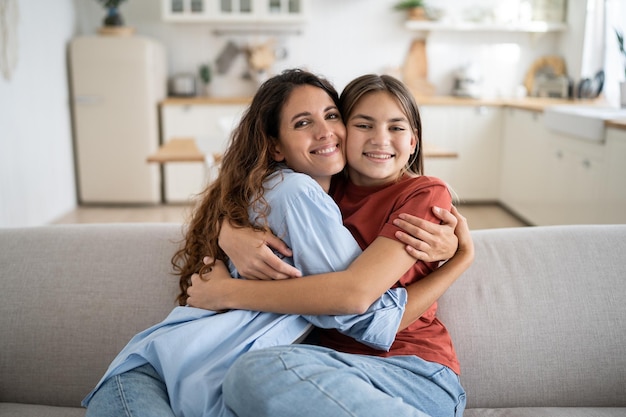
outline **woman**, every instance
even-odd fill
[[[452,200],[446,186],[440,180],[423,176],[420,148],[421,126],[417,105],[407,88],[393,77],[369,75],[357,79],[348,85],[342,94],[341,107],[347,126],[348,177],[335,184],[333,194],[341,209],[345,223],[366,250],[346,271],[319,275],[300,279],[267,282],[232,280],[219,263],[205,279],[194,278],[188,303],[207,308],[239,308],[300,314],[357,313],[396,281],[410,291],[419,291],[410,310],[420,318],[399,333],[389,352],[378,352],[332,331],[321,331],[320,346],[295,346],[269,348],[243,355],[228,372],[223,388],[226,403],[239,416],[333,416],[356,415],[449,416],[462,415],[465,404],[465,393],[458,380],[459,366],[450,337],[442,323],[436,318],[436,301],[456,278],[473,260],[473,246],[468,236],[459,236],[459,252],[442,267],[432,273],[436,263],[413,262],[396,239],[394,221],[402,210],[428,217],[430,205],[449,207]]]
[[[360,250],[348,231],[342,228],[339,211],[327,194],[331,176],[342,169],[345,162],[342,149],[345,130],[337,108],[338,96],[329,84],[308,73],[292,71],[268,81],[257,92],[249,110],[244,116],[223,159],[223,167],[217,179],[207,190],[190,224],[184,246],[172,259],[181,277],[180,304],[185,304],[190,275],[203,267],[202,258],[207,253],[219,259],[225,259],[217,244],[217,224],[224,215],[263,229],[271,226],[288,238],[291,227],[286,228],[282,216],[273,220],[281,210],[281,204],[305,203],[326,214],[324,218],[310,217],[311,228],[323,244],[309,246],[318,249],[315,258],[307,251],[292,256],[296,265],[307,273],[345,268]],[[144,414],[167,412],[168,398],[175,415],[229,415],[222,402],[220,386],[224,374],[234,359],[243,352],[270,345],[291,343],[305,334],[311,323],[325,327],[336,327],[376,348],[387,348],[392,341],[404,308],[405,292],[390,289],[364,315],[345,317],[304,317],[233,310],[224,314],[180,306],[162,323],[137,335],[113,362],[93,395],[84,401],[89,404],[88,415],[114,415],[116,411],[106,410],[112,402],[118,410],[132,408],[135,401],[144,401],[134,411]],[[293,122],[295,127],[279,131],[279,123],[286,118],[285,111],[297,107],[298,120]],[[287,164],[309,175],[298,174],[284,167],[282,153],[292,150]],[[294,150],[285,146],[285,137],[298,138],[301,147]],[[324,242],[326,229],[332,231],[333,241]],[[139,388],[129,393],[128,386]],[[295,224],[306,218],[300,217]]]

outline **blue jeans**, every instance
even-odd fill
[[[87,409],[86,417],[171,417],[175,416],[170,406],[166,386],[158,374],[151,365],[147,364],[110,378],[100,387],[91,400]]]
[[[232,409],[238,417],[320,417],[378,417],[383,416],[450,417],[461,417],[465,407],[465,392],[461,386],[457,375],[448,368],[439,364],[425,361],[415,356],[399,356],[386,358],[371,356],[340,353],[323,347],[304,345],[269,348],[246,353],[235,362],[226,375],[223,387],[223,393],[226,405]]]

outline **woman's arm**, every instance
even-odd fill
[[[373,281],[372,285],[376,290],[359,295],[346,296],[355,290],[350,281],[359,276],[387,276],[399,273],[408,265],[401,256],[393,256],[386,262],[373,262],[365,253],[375,254],[378,260],[378,252],[392,254],[394,250],[391,239],[378,238],[346,271],[308,277],[303,279],[268,281],[233,280],[223,264],[217,262],[212,272],[201,278],[196,274],[192,278],[192,285],[189,290],[190,296],[188,301],[191,306],[212,309],[226,309],[237,308],[290,314],[358,314],[365,311],[370,302],[362,298],[374,297],[380,285]],[[400,327],[401,330],[420,317],[472,263],[474,256],[473,244],[467,228],[467,234],[459,236],[460,245],[456,255],[442,266],[424,278],[408,286],[408,301]],[[366,288],[369,284],[356,286]]]
[[[250,279],[283,279],[301,276],[301,272],[284,261],[272,252],[272,248],[285,256],[292,256],[291,251],[284,242],[269,232],[256,231],[251,228],[234,227],[229,221],[223,221],[219,237],[219,245],[229,257],[241,275]],[[397,232],[396,237],[407,244],[407,252],[417,261],[431,262],[449,259],[456,252],[458,245],[458,239],[454,232],[458,222],[458,216],[444,209],[437,207],[432,207],[433,214],[440,220],[441,224],[409,215],[394,223],[398,227],[404,229],[407,233]]]
[[[214,310],[237,309],[264,311],[287,314],[319,315],[324,314],[333,315],[362,314],[383,293],[389,288],[416,262],[403,248],[404,243],[380,236],[344,271],[314,275],[304,278],[268,281],[232,279],[228,270],[219,262],[213,267],[213,271],[200,278],[197,274],[192,277],[192,285],[188,290],[189,295],[188,302],[190,306]]]
[[[191,286],[189,305],[213,309],[230,309],[234,308],[297,314],[361,314],[382,294],[391,287],[415,264],[415,260],[404,250],[404,243],[391,237],[379,236],[346,270],[340,272],[320,274],[301,279],[296,279],[264,282],[244,280],[227,280],[211,279]],[[400,212],[408,210],[422,213],[432,221],[438,221],[425,206],[437,201],[444,202],[449,196],[446,186],[420,188],[419,192],[394,209]],[[415,266],[421,270],[416,276],[425,276],[429,270],[425,264],[420,263]],[[387,227],[388,235],[392,228]]]
[[[455,231],[458,238],[459,246],[456,254],[442,266],[422,279],[406,287],[408,296],[408,301],[398,331],[402,330],[419,318],[434,302],[442,296],[445,292],[473,262],[474,256],[474,248],[466,218],[460,214],[456,208],[452,207],[451,213],[457,220]],[[421,219],[408,215],[402,215],[401,225],[409,234],[400,233],[396,235],[400,241],[408,245],[406,250],[411,251],[415,244],[413,236],[419,234],[418,230]],[[208,302],[201,297],[211,290],[205,287],[208,282],[196,275],[192,279],[193,284],[191,288],[195,294],[192,302]],[[228,280],[226,284],[232,281],[226,268],[222,264],[216,266],[210,277],[214,284],[219,284],[220,280]]]

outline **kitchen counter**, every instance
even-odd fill
[[[578,106],[589,106],[608,107],[608,105],[603,99],[575,99],[577,100],[532,97],[518,98],[507,98],[475,99],[450,96],[422,96],[416,95],[416,99],[419,105],[430,105],[434,106],[441,105],[468,106],[496,106],[514,108],[531,111],[539,112],[543,112],[546,107],[567,105]],[[609,120],[605,121],[606,127],[611,127],[626,130],[626,118]]]
[[[490,106],[507,107],[538,112],[543,112],[545,108],[550,106],[571,105],[577,105],[607,107],[607,103],[601,99],[594,99],[577,100],[562,99],[529,97],[521,98],[490,98],[478,99],[449,96],[428,96],[415,94],[418,105],[439,106],[451,105],[456,106]],[[252,98],[250,97],[202,97],[169,97],[160,102],[160,106],[179,105],[185,106],[192,105],[249,104]],[[626,119],[606,120],[606,126],[626,130]]]
[[[250,103],[253,97],[217,97],[195,96],[193,97],[168,97],[159,103],[161,106],[176,105],[181,105],[185,106],[192,105],[210,105],[233,104],[243,104],[245,105]]]

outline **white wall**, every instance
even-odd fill
[[[350,79],[367,72],[384,72],[402,66],[412,40],[423,35],[404,28],[405,13],[393,10],[396,0],[310,0],[311,19],[299,35],[291,34],[280,36],[277,41],[288,49],[288,57],[276,63],[276,71],[290,67],[304,67],[329,77],[340,90]],[[438,94],[449,94],[453,86],[454,71],[472,61],[479,67],[483,75],[484,93],[488,96],[510,96],[525,76],[525,71],[535,59],[542,55],[556,53],[560,34],[553,33],[537,36],[524,33],[502,33],[434,32],[428,37],[429,80],[436,86]],[[136,28],[138,33],[156,38],[167,46],[170,74],[181,72],[195,72],[200,62],[213,62],[227,41],[232,40],[242,46],[267,39],[267,35],[214,35],[215,24],[167,23],[160,21],[161,2],[154,0],[133,0],[122,5],[121,10],[127,24]],[[438,0],[432,3],[458,17],[476,10],[486,13],[506,3],[516,5],[520,0]],[[94,34],[104,15],[102,8],[95,2],[77,3],[80,33]],[[235,95],[246,88],[232,86],[248,83],[240,77],[246,72],[245,58],[241,54],[229,73],[216,79],[217,83],[226,83]],[[575,5],[571,9],[580,13],[582,9]],[[568,0],[575,4],[587,0]]]
[[[41,225],[49,222],[75,207],[76,203],[66,64],[66,44],[73,35],[95,34],[105,15],[104,10],[96,0],[58,0],[52,1],[19,1],[19,63],[11,81],[0,78],[0,227]],[[279,37],[278,42],[288,50],[287,58],[277,62],[276,71],[289,67],[300,66],[325,75],[340,89],[353,77],[368,72],[383,72],[401,66],[412,40],[418,35],[404,28],[404,14],[391,9],[396,0],[311,0],[311,21],[299,33]],[[452,88],[454,71],[469,62],[475,62],[482,71],[485,95],[510,95],[522,80],[529,65],[540,55],[562,51],[568,61],[568,66],[580,70],[579,57],[574,51],[578,48],[580,27],[577,22],[566,34],[531,35],[523,33],[467,33],[442,32],[432,33],[428,39],[429,75],[439,94],[449,94]],[[168,50],[168,73],[195,72],[201,62],[213,62],[227,41],[232,38],[239,44],[265,40],[267,36],[217,36],[210,24],[174,24],[161,21],[161,0],[132,0],[122,4],[121,11],[128,25],[135,27],[138,34],[151,37],[163,43]],[[240,54],[231,71],[214,79],[222,92],[237,95],[249,93],[254,84],[241,78],[246,71],[244,57]],[[489,10],[517,0],[436,0],[438,6],[457,13],[480,10]],[[584,21],[586,0],[570,0],[569,17],[576,22]]]
[[[9,80],[0,75],[0,227],[31,226],[45,224],[75,207],[74,169],[65,52],[67,41],[73,36],[75,15],[72,0],[57,0],[52,1],[19,1],[19,18],[17,24],[17,64]]]

